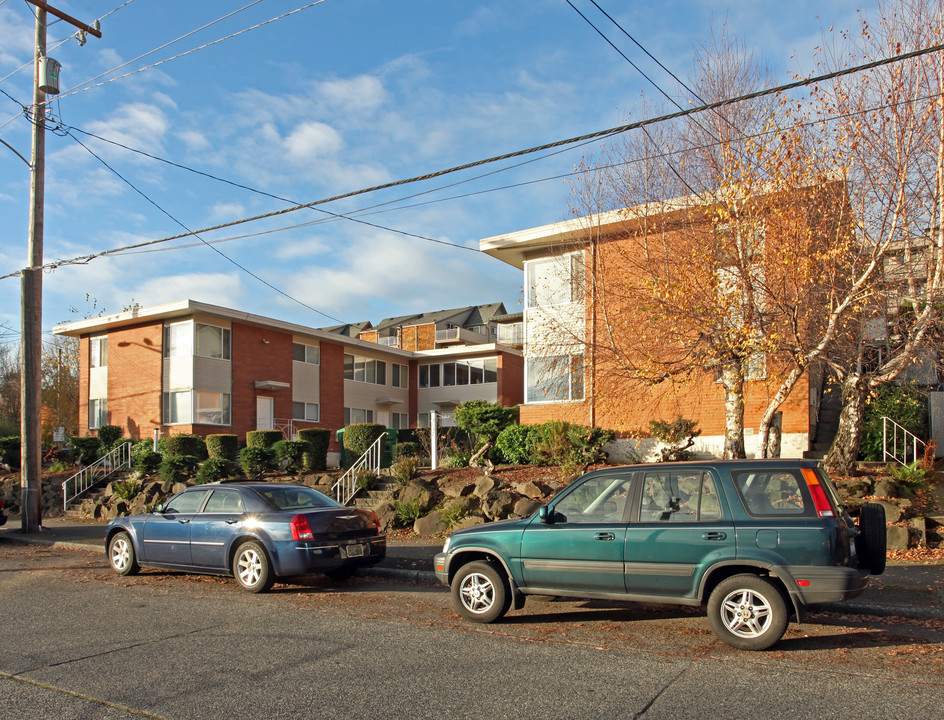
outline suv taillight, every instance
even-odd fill
[[[313,540],[314,536],[308,520],[306,516],[300,514],[294,516],[290,522],[292,535],[292,539],[296,541],[303,540]]]
[[[802,473],[809,489],[814,503],[815,508],[819,517],[834,517],[834,511],[830,503],[827,495],[814,470],[810,468],[803,468]]]

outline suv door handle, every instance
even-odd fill
[[[611,541],[615,540],[615,534],[611,532],[599,532],[594,535],[594,539],[602,541]]]
[[[726,532],[716,531],[711,531],[703,534],[703,539],[708,540],[718,541],[725,540],[727,536]]]

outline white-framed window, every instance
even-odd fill
[[[344,379],[380,385],[386,385],[386,365],[384,361],[348,354],[344,354]]]
[[[202,323],[195,323],[194,329],[195,343],[195,355],[202,357],[230,360],[230,329]]]
[[[190,321],[171,323],[164,325],[163,357],[176,357],[193,355],[193,327]]]
[[[578,401],[584,399],[584,371],[582,355],[559,355],[553,356],[528,358],[526,364],[526,402],[531,403]]]
[[[89,338],[89,368],[107,367],[107,336],[96,336]]]
[[[418,369],[418,380],[420,388],[446,387],[497,383],[497,358],[486,358],[420,365]]]
[[[107,409],[107,399],[94,399],[90,398],[88,406],[89,417],[88,422],[89,429],[94,429],[102,426],[108,424]]]
[[[320,407],[318,403],[293,402],[293,419],[307,421],[316,422],[320,422]]]
[[[583,297],[584,267],[583,252],[541,259],[528,262],[525,269],[527,289],[527,307],[532,308],[550,306],[579,302]]]
[[[171,424],[188,423],[192,422],[192,390],[179,390],[177,391],[169,391],[163,393],[163,405],[164,419],[163,424]]]
[[[391,413],[391,427],[398,429],[409,429],[409,415],[406,413]]]
[[[319,347],[298,343],[293,343],[293,361],[317,365],[320,363],[320,351]]]
[[[371,423],[374,421],[374,410],[344,407],[344,425],[347,426],[352,424]]]
[[[195,399],[194,418],[194,423],[218,425],[230,425],[230,395],[225,393],[202,391],[195,391],[194,395]]]
[[[408,367],[405,365],[393,363],[391,366],[392,372],[392,387],[408,388]]]

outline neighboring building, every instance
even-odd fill
[[[376,326],[367,325],[358,335],[359,339],[389,347],[415,351],[425,351],[458,346],[494,343],[497,338],[497,324],[494,318],[505,314],[504,304],[500,303],[473,306],[384,319]]]
[[[106,424],[120,425],[130,438],[149,438],[156,428],[160,433],[234,433],[243,438],[248,430],[278,428],[291,437],[300,428],[321,427],[336,430],[352,423],[373,422],[396,428],[416,427],[432,410],[449,408],[453,400],[484,399],[514,406],[522,402],[522,352],[490,342],[484,334],[480,344],[417,352],[371,343],[342,332],[316,329],[189,300],[60,325],[53,332],[80,339],[80,433],[86,433]],[[429,385],[433,365],[440,378],[440,386]],[[420,387],[419,372],[428,380]]]
[[[615,280],[626,285],[642,282],[626,259],[639,250],[655,254],[661,264],[679,243],[688,243],[687,251],[703,244],[706,260],[713,251],[714,268],[703,271],[720,296],[733,286],[726,256],[711,248],[734,242],[743,251],[740,260],[753,274],[755,261],[762,272],[771,272],[761,264],[764,253],[777,253],[782,246],[778,234],[793,233],[811,243],[821,242],[810,227],[838,227],[829,210],[804,207],[805,212],[789,213],[775,212],[770,227],[758,222],[750,237],[740,238],[741,230],[718,222],[679,199],[636,208],[612,211],[480,240],[480,250],[524,271],[523,343],[525,358],[525,404],[520,407],[521,422],[533,424],[553,420],[563,420],[615,430],[620,438],[610,457],[618,458],[631,449],[646,455],[655,450],[648,424],[653,419],[670,420],[678,415],[697,421],[702,433],[693,449],[700,455],[721,456],[724,448],[725,397],[719,373],[707,371],[691,373],[680,383],[643,380],[633,376],[633,361],[607,349],[605,333],[638,333],[656,346],[660,340],[652,333],[644,334],[648,317],[645,305],[614,297]],[[743,360],[745,449],[749,458],[756,452],[758,424],[786,369],[784,364],[760,351]],[[811,431],[818,419],[811,415],[810,376],[804,375],[780,409],[781,455],[798,458],[811,449]],[[741,323],[740,306],[730,302],[730,316],[721,322]],[[773,206],[784,201],[781,194],[766,204]],[[687,272],[681,262],[674,272]]]

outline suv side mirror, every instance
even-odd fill
[[[163,513],[164,509],[164,504],[162,503],[158,503],[152,507],[152,513],[159,514]]]
[[[557,522],[565,521],[567,519],[561,513],[557,512],[546,505],[540,507],[538,513],[539,519],[542,524],[553,524]]]

